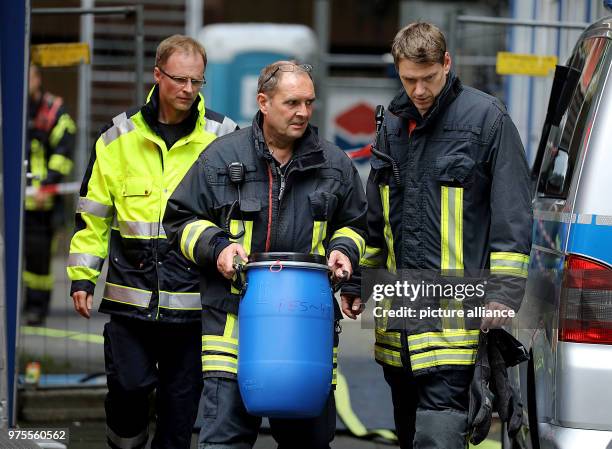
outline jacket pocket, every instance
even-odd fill
[[[473,125],[465,124],[458,124],[448,123],[444,124],[443,128],[445,132],[453,132],[462,133],[468,136],[472,137],[476,136],[480,136],[482,131],[481,127]]]
[[[466,155],[451,155],[437,158],[435,164],[435,171],[436,177],[440,183],[462,186],[468,185],[472,179],[475,166],[475,161]]]
[[[240,202],[240,211],[245,214],[255,214],[261,211],[261,200],[258,198],[242,198]]]
[[[314,221],[327,221],[333,217],[338,201],[336,196],[328,192],[318,191],[310,193],[308,196],[312,215]]]
[[[447,123],[443,125],[443,130],[440,136],[441,140],[455,142],[469,142],[477,144],[482,144],[482,128],[479,126],[466,124]]]
[[[124,182],[122,190],[122,194],[124,197],[137,196],[148,196],[151,194],[153,181],[149,178],[139,177],[127,177]]]
[[[230,219],[240,220],[241,218],[253,220],[262,209],[261,200],[258,198],[241,198],[239,205],[237,201],[238,199],[237,194],[235,200],[228,196],[224,198],[222,202],[214,207],[215,213],[217,216],[224,220],[231,213]]]

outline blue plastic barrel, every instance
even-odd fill
[[[330,393],[332,376],[334,318],[332,294],[325,257],[293,253],[258,253],[250,256],[246,269],[246,291],[239,308],[238,382],[242,398],[248,412],[254,415],[285,418],[302,418],[319,416]]]

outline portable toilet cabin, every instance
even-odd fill
[[[226,115],[238,123],[241,127],[250,125],[254,115],[258,111],[256,100],[257,82],[261,69],[267,65],[278,60],[295,60],[300,63],[313,63],[317,53],[316,37],[313,31],[304,25],[251,23],[249,24],[214,24],[203,27],[199,34],[199,41],[205,46],[207,54],[206,83],[204,93],[207,107]]]

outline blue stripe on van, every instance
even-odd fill
[[[581,254],[612,264],[612,226],[608,225],[588,224],[582,224],[576,223],[571,226],[570,237],[568,243],[567,252]]]

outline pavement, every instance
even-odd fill
[[[23,428],[66,428],[70,431],[68,449],[106,449],[107,447],[104,437],[105,422],[100,420],[44,423],[22,423]],[[339,429],[334,440],[330,445],[332,449],[386,449],[397,448],[397,445],[382,441],[358,439]],[[470,445],[470,449],[501,449],[501,443],[499,442],[500,430],[499,422],[495,421],[492,426],[489,438],[477,446]],[[253,449],[276,449],[276,445],[267,428],[263,427]],[[197,434],[193,433],[191,449],[197,449]],[[152,424],[150,429],[151,435],[154,429]],[[150,449],[150,441],[146,448]]]
[[[76,314],[69,298],[69,282],[66,277],[64,263],[68,246],[68,234],[62,234],[58,240],[58,255],[53,262],[53,270],[56,280],[50,315],[43,327],[22,326],[18,343],[20,373],[24,375],[26,363],[34,361],[40,362],[41,377],[39,387],[31,385],[20,393],[21,416],[19,424],[24,427],[66,427],[70,429],[70,448],[89,449],[105,448],[103,399],[105,388],[102,330],[108,316],[94,311],[91,319],[87,320]],[[371,329],[363,329],[360,320],[352,321],[347,319],[342,321],[343,331],[340,337],[339,367],[348,384],[353,411],[367,428],[393,429],[392,407],[389,390],[383,378],[381,369],[373,360],[373,333]],[[362,440],[349,436],[344,424],[339,419],[337,425],[338,433],[331,447],[339,449],[386,448],[394,446],[382,441]],[[488,441],[477,447],[486,449],[500,448],[499,426],[496,422],[493,427]],[[277,447],[265,427],[256,443],[255,449],[271,449]],[[98,306],[101,292],[98,288],[95,295],[94,310]],[[197,439],[195,434],[192,447],[196,448]]]
[[[56,428],[61,427],[69,429],[70,440],[67,448],[72,449],[107,449],[104,434],[105,425],[103,421],[80,421],[65,423],[24,423],[22,427],[49,428]],[[397,448],[397,445],[378,441],[361,440],[339,431],[331,445],[331,449],[388,449]],[[492,427],[489,439],[476,446],[470,446],[470,449],[501,449],[499,438],[500,426],[496,421]],[[255,444],[254,449],[276,449],[276,445],[268,430],[263,428]],[[193,434],[191,449],[197,449],[197,435]],[[150,449],[150,441],[146,448]],[[151,426],[150,431],[154,431]]]

